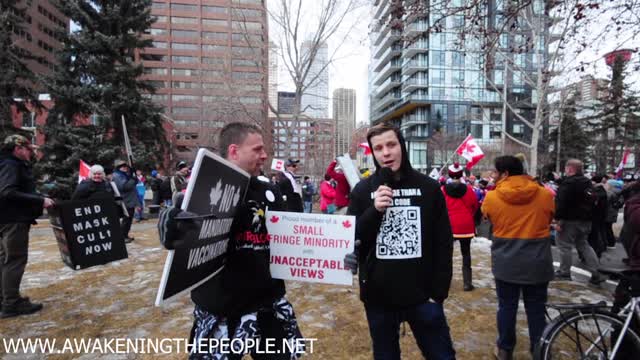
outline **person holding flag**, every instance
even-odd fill
[[[114,166],[115,170],[113,174],[113,179],[123,199],[127,212],[122,220],[122,229],[126,244],[131,242],[135,239],[131,237],[130,238],[129,233],[135,208],[140,206],[136,189],[136,185],[138,181],[130,167],[126,161],[120,159],[115,161]]]

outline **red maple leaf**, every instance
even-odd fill
[[[279,221],[279,217],[278,217],[274,215],[273,215],[270,220],[273,223],[277,223]]]
[[[473,143],[468,143],[465,150],[470,153],[476,152],[475,151],[476,145],[472,144]]]
[[[342,224],[346,229],[347,227],[347,229],[351,227],[353,225],[348,221],[350,220],[346,220],[342,222]]]

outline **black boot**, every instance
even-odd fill
[[[472,272],[471,268],[464,268],[462,269],[463,277],[463,290],[466,291],[470,291],[474,290],[474,287],[472,283]]]

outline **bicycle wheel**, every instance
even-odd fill
[[[612,313],[604,310],[595,309],[584,311],[573,311],[561,315],[552,322],[546,329],[536,351],[535,359],[613,359],[612,352],[620,336],[620,332],[625,320]],[[637,359],[640,352],[640,336],[629,327],[615,356],[615,360],[632,359]]]

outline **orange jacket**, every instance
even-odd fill
[[[489,219],[493,226],[493,235],[500,238],[515,239],[529,239],[546,238],[550,236],[550,225],[555,212],[555,206],[553,195],[527,175],[511,176],[499,181],[494,191],[489,191],[486,196],[481,209],[483,214]]]
[[[550,238],[550,224],[553,218],[555,210],[555,204],[551,193],[527,175],[519,175],[508,177],[499,181],[494,191],[489,191],[486,196],[481,208],[482,212],[493,225],[491,250],[492,262],[492,271],[495,278],[504,281],[519,284],[538,284],[549,282],[553,277],[553,268]]]

